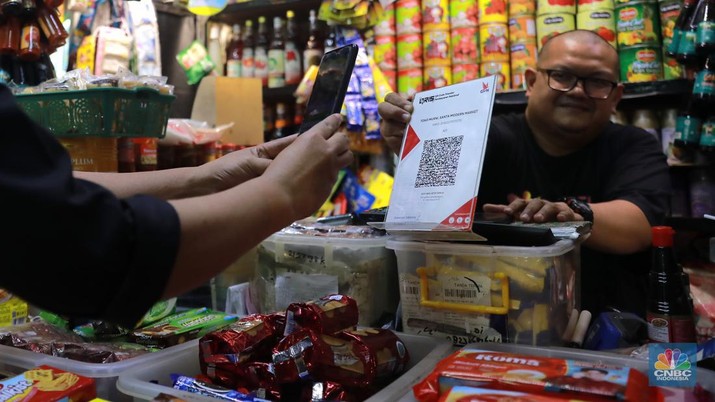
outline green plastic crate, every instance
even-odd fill
[[[120,88],[94,88],[78,91],[53,92],[34,94],[21,94],[16,96],[17,102],[34,121],[50,130],[55,136],[68,137],[100,136],[105,137],[164,137],[171,105],[176,96],[164,95],[151,88],[124,89]]]

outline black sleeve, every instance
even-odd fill
[[[0,193],[0,250],[3,268],[0,285],[35,305],[65,315],[104,319],[132,327],[163,293],[177,254],[180,234],[180,225],[177,213],[169,203],[149,196],[137,196],[121,200],[102,187],[90,182],[73,178],[70,158],[59,142],[46,130],[37,125],[21,112],[7,88],[0,85]]]
[[[618,174],[611,174],[606,186],[605,199],[620,199],[630,201],[636,205],[643,211],[651,225],[663,224],[667,210],[669,197],[671,193],[671,183],[666,158],[657,140],[649,133],[636,127],[612,125],[612,141],[610,141],[611,169]]]

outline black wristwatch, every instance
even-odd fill
[[[564,197],[559,201],[566,203],[572,211],[582,216],[584,220],[593,223],[593,212],[588,203],[582,201],[575,197]]]

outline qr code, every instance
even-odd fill
[[[457,170],[463,136],[449,137],[425,141],[415,184],[415,188],[424,187],[450,186],[455,185],[455,178]]]

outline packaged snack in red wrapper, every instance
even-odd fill
[[[92,378],[84,377],[48,366],[43,365],[27,371],[17,376],[0,381],[0,400],[5,401],[43,402],[62,401],[71,401],[80,402],[89,401],[96,398],[96,389],[95,382]]]
[[[300,400],[309,402],[318,401],[333,401],[350,402],[357,401],[357,399],[348,393],[342,385],[331,381],[325,381],[321,382],[317,382],[306,384],[301,395]]]
[[[356,327],[358,320],[358,310],[357,303],[352,298],[342,295],[331,295],[306,303],[294,303],[288,306],[286,313],[286,323],[284,335],[289,335],[299,328],[307,328],[322,334],[334,334],[340,331],[352,329]]]
[[[452,388],[445,394],[440,397],[439,402],[565,402],[562,398],[544,396],[512,391],[506,391],[490,389],[483,389],[468,387],[457,386]]]
[[[330,346],[322,340],[320,334],[307,329],[300,329],[282,339],[274,349],[272,356],[276,381],[280,384],[292,383],[296,381],[316,379],[320,369],[323,367],[330,366],[332,362],[329,360],[331,355]]]
[[[253,390],[258,397],[274,400],[281,400],[281,388],[276,379],[273,363],[255,362],[245,364],[245,376],[239,380],[239,383],[248,389]]]
[[[648,378],[636,370],[620,366],[597,364],[580,361],[485,351],[477,349],[465,348],[442,360],[430,375],[421,382],[413,387],[414,396],[421,402],[435,402],[451,388],[457,386],[472,386],[480,388],[516,391],[566,399],[575,399],[587,401],[622,400],[643,402],[659,400],[657,389],[648,387]]]
[[[356,343],[353,348],[365,349],[369,357],[369,364],[366,370],[375,371],[366,376],[370,379],[369,384],[375,381],[390,380],[401,373],[405,369],[406,365],[409,361],[409,354],[405,345],[392,331],[383,329],[369,328],[361,328],[356,330],[344,331],[337,335],[338,338],[350,340]]]
[[[282,316],[277,315],[253,315],[245,317],[226,328],[210,333],[201,338],[200,345],[199,360],[202,373],[224,386],[235,387],[240,379],[246,375],[244,363],[260,361],[266,362],[270,361],[273,348],[281,336],[284,320]]]

